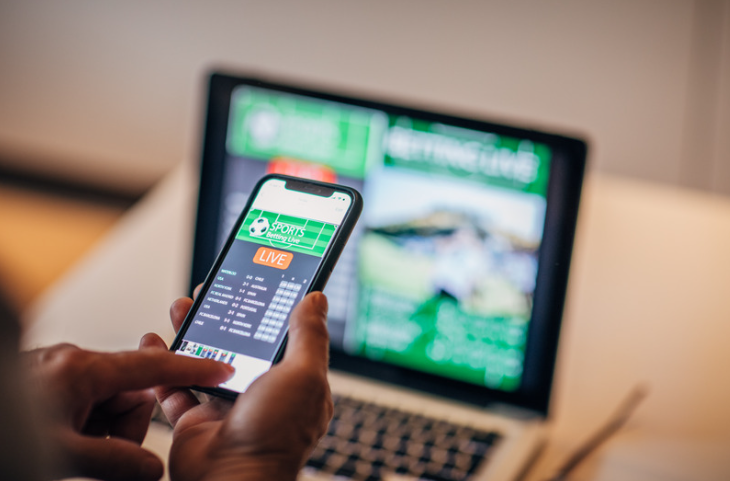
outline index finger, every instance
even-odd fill
[[[194,358],[175,354],[164,350],[149,349],[145,350],[107,354],[103,353],[90,353],[98,359],[91,359],[86,373],[96,396],[102,399],[124,391],[145,389],[158,386],[188,386],[192,385],[215,386],[229,379],[235,370],[227,364],[207,359]]]
[[[317,368],[326,371],[328,366],[329,336],[326,325],[328,304],[326,296],[320,292],[313,292],[305,296],[293,311],[290,320],[288,343],[282,364],[287,363]]]

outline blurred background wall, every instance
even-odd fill
[[[0,7],[0,168],[71,180],[137,196],[177,164],[198,157],[205,72],[213,66],[264,73],[276,78],[295,79],[319,86],[469,115],[588,135],[592,143],[591,169],[730,194],[730,0],[621,0],[465,1],[403,0],[357,2],[332,0],[288,1],[182,1],[2,0]]]

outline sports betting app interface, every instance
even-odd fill
[[[237,369],[234,377],[219,387],[243,393],[251,383],[270,368],[287,332],[289,315],[294,306],[302,299],[352,201],[348,194],[336,191],[327,197],[287,189],[284,180],[272,179],[263,184],[250,210],[239,227],[234,240],[208,290],[200,294],[203,299],[176,353],[183,355],[215,359],[231,364]]]

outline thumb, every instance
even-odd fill
[[[133,442],[118,438],[96,438],[74,434],[71,440],[65,445],[67,450],[74,475],[93,478],[108,481],[124,481],[128,480],[153,481],[159,480],[164,472],[163,462],[152,453],[140,447]]]
[[[328,363],[329,337],[326,325],[328,305],[326,296],[320,292],[313,292],[306,295],[296,307],[290,316],[289,339],[283,362],[303,367],[312,368],[326,372]]]

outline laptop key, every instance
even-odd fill
[[[435,481],[468,481],[473,473],[480,467],[500,438],[498,433],[482,431],[469,427],[364,402],[336,394],[334,417],[324,438],[316,448],[307,463],[307,469],[319,470],[341,479],[351,479],[355,481],[382,481],[388,473],[419,479]]]

